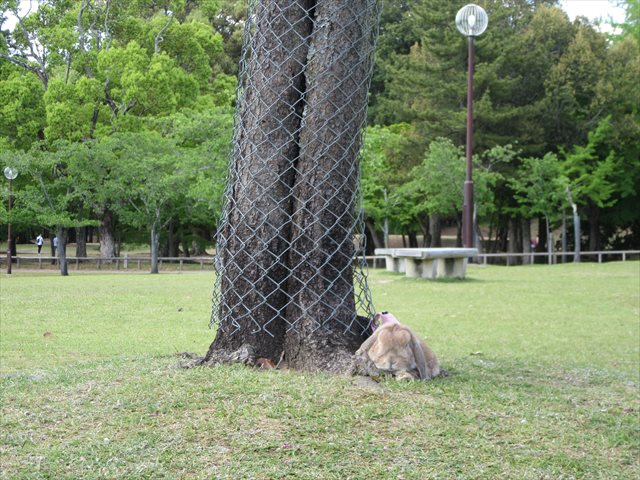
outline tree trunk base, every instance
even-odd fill
[[[240,363],[249,366],[256,366],[257,356],[253,347],[249,344],[243,344],[241,347],[234,351],[230,352],[223,349],[218,349],[210,348],[206,356],[197,362],[197,365],[204,366],[214,366],[222,364]]]
[[[250,344],[244,344],[232,353],[221,349],[210,349],[205,357],[193,361],[185,367],[206,366],[214,366],[226,364],[241,364],[252,367],[284,369],[289,369],[314,373],[324,372],[339,375],[350,375],[355,373],[353,354],[347,350],[332,351],[330,355],[326,355],[318,353],[308,356],[303,364],[291,365],[284,356],[278,359],[259,358]],[[270,367],[265,365],[273,365]]]
[[[354,385],[371,388],[376,387],[381,380],[388,378],[395,378],[399,381],[419,380],[418,375],[397,377],[387,372],[378,369],[367,355],[357,355],[344,351],[337,352],[330,358],[320,355],[314,357],[314,361],[308,362],[301,368],[292,368],[281,358],[277,364],[267,359],[257,357],[252,346],[248,344],[244,344],[237,350],[231,353],[220,350],[210,350],[204,358],[191,353],[181,353],[176,355],[191,360],[179,367],[187,369],[197,367],[211,367],[228,364],[239,364],[262,369],[289,369],[314,373],[326,373],[354,377]],[[444,378],[450,376],[450,372],[442,369],[439,375],[433,378]]]

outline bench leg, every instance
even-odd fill
[[[453,274],[456,278],[461,278],[461,279],[465,278],[468,261],[468,258],[457,258],[455,260]]]
[[[421,277],[423,267],[421,259],[405,259],[405,273],[407,277],[416,278]]]
[[[466,273],[467,259],[465,258],[441,258],[437,260],[436,278],[464,278]]]
[[[431,279],[436,278],[437,268],[437,262],[432,259],[424,259],[422,262],[422,269],[421,276],[422,278]]]
[[[397,273],[405,273],[405,263],[404,259],[399,258],[395,258],[391,256],[385,256],[386,271]]]
[[[386,271],[391,272],[397,272],[396,267],[395,259],[391,256],[385,256],[385,263]]]

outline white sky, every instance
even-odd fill
[[[584,16],[593,21],[598,19],[602,20],[601,30],[607,32],[612,31],[609,24],[611,19],[618,24],[624,22],[625,13],[624,9],[617,6],[613,1],[607,0],[562,0],[559,5],[568,15],[572,21],[578,16]]]

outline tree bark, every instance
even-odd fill
[[[517,246],[516,223],[515,219],[511,218],[508,222],[508,228],[507,249],[507,253],[517,253]],[[507,265],[513,265],[517,264],[516,258],[509,256],[507,259]]]
[[[409,248],[418,248],[417,232],[414,230],[410,230],[407,232],[407,236],[409,241]]]
[[[307,88],[305,114],[300,139],[300,154],[295,185],[289,264],[294,268],[288,286],[292,300],[287,310],[287,321],[296,326],[287,332],[285,340],[285,355],[291,367],[304,370],[324,370],[332,372],[345,372],[350,368],[351,356],[367,335],[356,318],[352,263],[355,248],[353,238],[356,215],[358,160],[362,128],[365,120],[368,88],[369,63],[360,57],[371,37],[365,15],[354,19],[354,12],[367,11],[367,1],[338,2],[334,0],[320,0],[316,3],[314,28],[306,71]]]
[[[150,231],[151,267],[150,274],[159,274],[158,263],[159,241],[159,232],[158,223],[157,221],[152,224]]]
[[[562,259],[562,263],[566,263],[567,241],[567,233],[566,216],[566,212],[564,208],[562,210],[562,216],[561,237]]]
[[[430,216],[425,214],[419,214],[417,217],[421,228],[423,237],[422,246],[423,248],[427,248],[431,243],[431,237],[432,239],[430,228]]]
[[[546,240],[548,257],[548,263],[553,265],[553,261],[554,241],[553,236],[549,219],[547,215],[545,215]]]
[[[115,256],[114,222],[114,217],[113,212],[106,208],[102,213],[100,221],[99,231],[100,247],[100,256],[104,258],[111,258]]]
[[[87,227],[77,227],[76,230],[76,257],[86,257],[87,255],[86,241],[87,235]]]
[[[526,218],[521,221],[522,235],[522,251],[526,254],[530,254],[532,250],[531,239],[531,223],[530,219]],[[523,257],[523,264],[527,264],[534,263],[531,261],[531,257]]]
[[[311,0],[287,0],[276,2],[260,2],[253,13],[256,23],[250,46],[251,53],[235,133],[232,166],[232,190],[228,195],[228,218],[217,247],[223,254],[222,260],[224,271],[221,286],[221,296],[225,299],[219,311],[219,330],[205,358],[206,362],[225,361],[234,352],[249,344],[256,356],[277,359],[282,353],[286,324],[284,316],[288,295],[281,287],[288,277],[287,261],[291,230],[290,219],[292,204],[290,192],[294,179],[296,160],[299,155],[298,135],[301,123],[305,85],[304,70],[308,49],[306,41],[312,31]],[[263,327],[268,324],[269,334]]]
[[[543,220],[543,218],[538,217],[538,245],[537,243],[536,251],[541,253],[547,251],[547,241],[548,241],[547,237],[546,220]]]
[[[597,251],[601,250],[601,243],[599,223],[600,212],[600,208],[596,205],[591,204],[587,209],[588,213],[589,227],[589,251]]]
[[[429,245],[432,248],[440,248],[442,245],[442,232],[440,215],[432,214],[429,218],[429,229],[431,233],[431,241]]]
[[[174,221],[170,221],[167,230],[167,239],[168,257],[179,257],[179,238],[176,226]]]
[[[253,22],[250,41],[244,47],[252,56],[246,62],[234,133],[234,149],[226,198],[226,220],[218,239],[221,299],[217,335],[202,363],[232,361],[253,362],[257,357],[284,358],[290,368],[346,372],[351,370],[351,356],[366,336],[367,322],[356,317],[353,262],[357,199],[358,157],[365,118],[373,33],[367,14],[372,12],[372,0],[342,2],[335,0],[282,0],[274,3],[266,0],[256,3],[249,17]]]
[[[56,234],[58,238],[58,242],[57,253],[59,262],[60,272],[62,276],[68,276],[68,266],[66,256],[66,229],[59,227],[56,230]]]
[[[376,229],[375,223],[370,219],[365,219],[365,223],[367,239],[367,255],[373,255],[376,248],[386,248],[383,239],[380,234]]]

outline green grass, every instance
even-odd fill
[[[426,338],[451,376],[428,382],[383,382],[379,388],[360,387],[348,378],[283,371],[259,371],[239,366],[183,370],[175,353],[185,351],[204,353],[214,335],[207,327],[213,278],[210,273],[135,275],[73,273],[69,276],[19,273],[0,276],[0,413],[0,478],[259,478],[326,479],[363,478],[519,478],[637,478],[640,474],[640,371],[640,274],[638,262],[518,267],[470,267],[467,280],[428,282],[372,270],[370,281],[377,310],[388,309]]]

